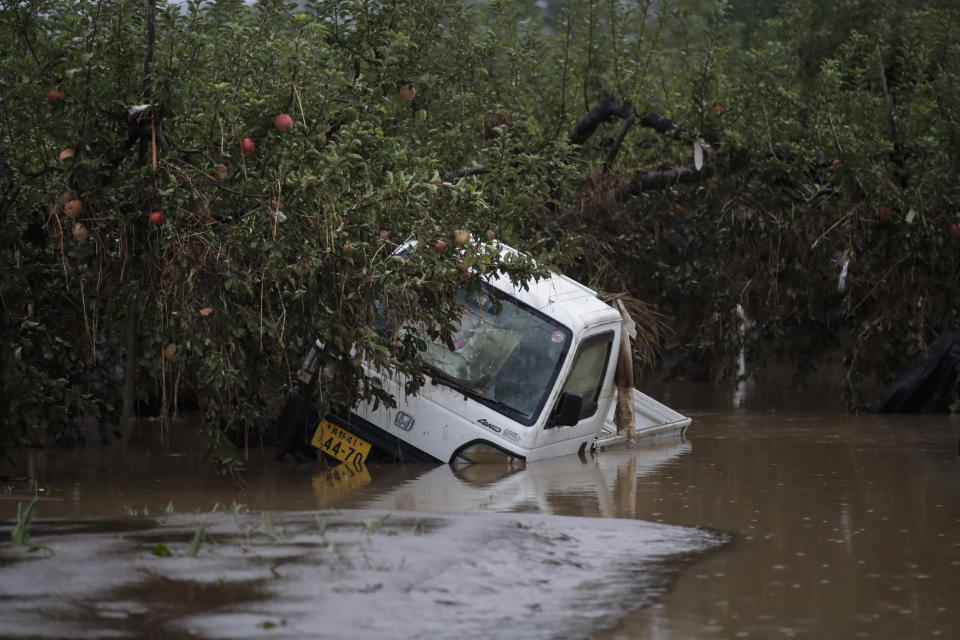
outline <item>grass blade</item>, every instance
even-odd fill
[[[11,540],[14,545],[25,545],[29,540],[29,525],[32,517],[33,511],[40,498],[34,497],[27,507],[22,510],[22,503],[18,503],[17,523],[11,534]]]
[[[196,557],[203,543],[205,535],[206,522],[203,520],[195,534],[192,542],[186,553],[187,557]]]

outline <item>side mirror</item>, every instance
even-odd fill
[[[571,426],[576,425],[579,421],[583,403],[582,396],[579,394],[571,392],[564,392],[561,396],[557,409],[551,417],[548,426]]]

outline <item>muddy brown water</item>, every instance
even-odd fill
[[[630,613],[600,638],[960,638],[960,416],[855,416],[725,411],[696,413],[685,441],[668,441],[649,448],[610,451],[590,459],[566,458],[534,464],[520,471],[484,467],[456,470],[446,466],[373,466],[359,472],[272,461],[270,451],[252,450],[247,469],[236,480],[215,474],[201,458],[198,444],[189,440],[151,438],[159,428],[156,423],[143,423],[141,444],[127,448],[20,452],[0,473],[27,472],[42,496],[34,517],[80,520],[93,529],[115,527],[131,514],[206,511],[244,504],[250,509],[284,511],[367,508],[424,511],[495,511],[638,519],[728,532],[732,542],[682,568],[666,593],[649,606]],[[16,513],[17,498],[0,496],[0,519],[9,524]]]

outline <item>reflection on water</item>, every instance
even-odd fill
[[[523,469],[494,465],[475,465],[457,469],[445,465],[437,467],[388,491],[366,492],[353,496],[348,506],[361,508],[456,512],[486,511],[507,512],[536,512],[599,517],[633,518],[635,510],[631,495],[640,479],[668,461],[690,450],[690,443],[676,441],[659,444],[645,449],[610,451],[594,456],[556,458],[529,464]]]
[[[342,463],[328,469],[312,474],[312,487],[317,499],[316,505],[318,509],[327,509],[333,507],[355,492],[372,482],[372,478],[365,464],[361,463]]]
[[[158,512],[171,503],[179,513],[239,502],[255,509],[373,508],[391,510],[528,512],[639,519],[725,531],[733,535],[733,543],[682,572],[670,591],[656,604],[626,617],[606,638],[857,637],[959,637],[960,617],[956,604],[960,586],[960,460],[957,456],[958,417],[851,417],[728,412],[696,415],[685,442],[533,463],[522,468],[380,465],[364,469],[324,468],[272,462],[270,452],[252,452],[242,486],[212,473],[190,443],[155,445],[131,451],[35,452],[28,456],[30,471],[49,497],[37,507],[36,518],[124,516],[126,506]],[[0,500],[0,519],[16,515],[16,501]]]

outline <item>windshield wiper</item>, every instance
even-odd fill
[[[481,402],[488,405],[492,405],[514,413],[520,413],[517,409],[499,400],[485,396],[481,396],[477,399]]]
[[[441,384],[458,391],[466,395],[473,397],[480,395],[478,392],[467,386],[443,375],[431,368],[430,373],[432,382],[434,385]]]
[[[517,409],[499,400],[487,396],[479,392],[468,386],[447,377],[431,369],[431,379],[433,384],[438,384],[446,386],[462,393],[466,396],[484,404],[491,405],[498,407],[513,413],[518,413]]]

